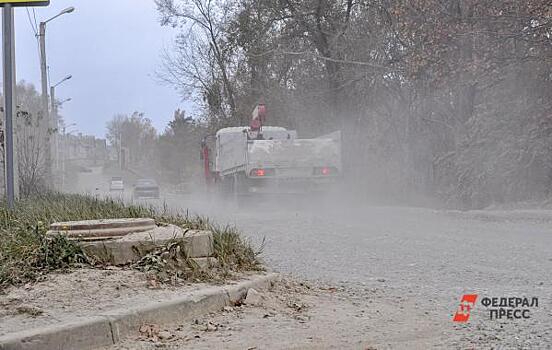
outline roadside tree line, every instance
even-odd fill
[[[15,146],[18,168],[18,177],[19,191],[21,196],[25,197],[42,193],[47,188],[46,175],[46,162],[47,150],[49,146],[49,141],[56,131],[48,127],[42,112],[41,98],[34,85],[21,81],[16,88],[16,117],[14,123],[14,136]],[[1,111],[2,117],[0,123],[0,160],[2,172],[4,170],[5,161],[4,138],[4,111],[2,106]],[[4,191],[4,176],[1,176],[2,191]]]
[[[310,136],[339,129],[344,133],[344,156],[347,181],[358,194],[400,199],[431,198],[440,200],[452,206],[470,208],[483,207],[492,203],[547,198],[552,194],[552,8],[547,0],[516,1],[512,0],[389,0],[156,0],[162,24],[180,29],[173,47],[165,52],[160,76],[166,82],[176,87],[184,98],[192,99],[203,107],[203,116],[209,129],[247,124],[252,107],[261,100],[268,106],[270,123],[297,129],[301,135]]]
[[[114,148],[119,158],[122,149],[126,150],[128,157],[126,161],[129,168],[142,174],[155,177],[159,181],[169,184],[176,185],[187,182],[201,182],[200,174],[199,147],[202,137],[206,135],[207,129],[204,123],[186,115],[184,111],[176,110],[172,119],[160,134],[153,126],[151,120],[142,113],[136,112],[129,114],[121,114],[114,116],[112,120],[107,123],[107,132],[106,137],[110,144]]]

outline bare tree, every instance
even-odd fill
[[[175,43],[176,49],[174,53],[164,55],[164,79],[178,86],[184,96],[189,96],[197,87],[201,87],[203,94],[203,101],[217,112],[224,118],[229,116],[241,120],[236,114],[236,106],[234,88],[231,78],[230,68],[232,52],[225,38],[225,23],[229,5],[222,1],[212,0],[155,0],[162,17],[161,24],[181,27],[183,31]]]
[[[107,123],[107,132],[106,137],[112,145],[118,148],[123,147],[129,150],[129,164],[136,166],[141,166],[150,163],[153,159],[154,149],[157,136],[157,132],[151,123],[150,119],[146,118],[144,114],[139,112],[135,112],[130,115],[115,115],[112,120]]]
[[[357,194],[363,188],[372,196],[376,191],[388,198],[427,196],[460,207],[482,207],[491,203],[537,197],[552,194],[552,81],[552,22],[548,0],[495,0],[483,2],[474,0],[339,0],[241,0],[237,5],[233,2],[157,0],[165,23],[182,27],[181,43],[171,55],[183,59],[166,66],[175,82],[205,97],[209,124],[215,125],[237,125],[244,122],[237,117],[219,123],[224,111],[246,117],[252,105],[262,98],[268,106],[271,122],[298,129],[303,136],[339,128],[344,131],[346,173]]]

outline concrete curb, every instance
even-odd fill
[[[264,290],[268,289],[280,276],[276,273],[270,273],[232,284],[218,287],[211,287],[193,292],[185,296],[167,301],[138,307],[134,309],[116,310],[96,316],[86,318],[81,321],[37,328],[0,336],[0,350],[46,350],[93,349],[118,343],[129,335],[138,331],[139,327],[144,324],[156,324],[161,325],[185,321],[206,313],[213,312],[221,309],[225,306],[232,305],[244,298],[249,288]]]

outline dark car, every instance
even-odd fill
[[[133,199],[155,198],[155,199],[159,198],[159,186],[154,180],[150,179],[139,179],[134,186],[133,195]]]

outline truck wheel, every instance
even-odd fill
[[[234,202],[237,207],[241,209],[247,208],[251,202],[249,196],[248,190],[245,182],[246,178],[244,173],[238,173],[234,178],[234,187],[233,185],[234,193]]]
[[[217,188],[217,192],[219,197],[223,200],[228,200],[232,199],[233,187],[233,176],[223,176],[218,183]]]
[[[239,202],[240,204],[240,184],[239,175],[235,173],[232,177],[231,186],[231,200],[234,205],[239,208],[240,207]]]

